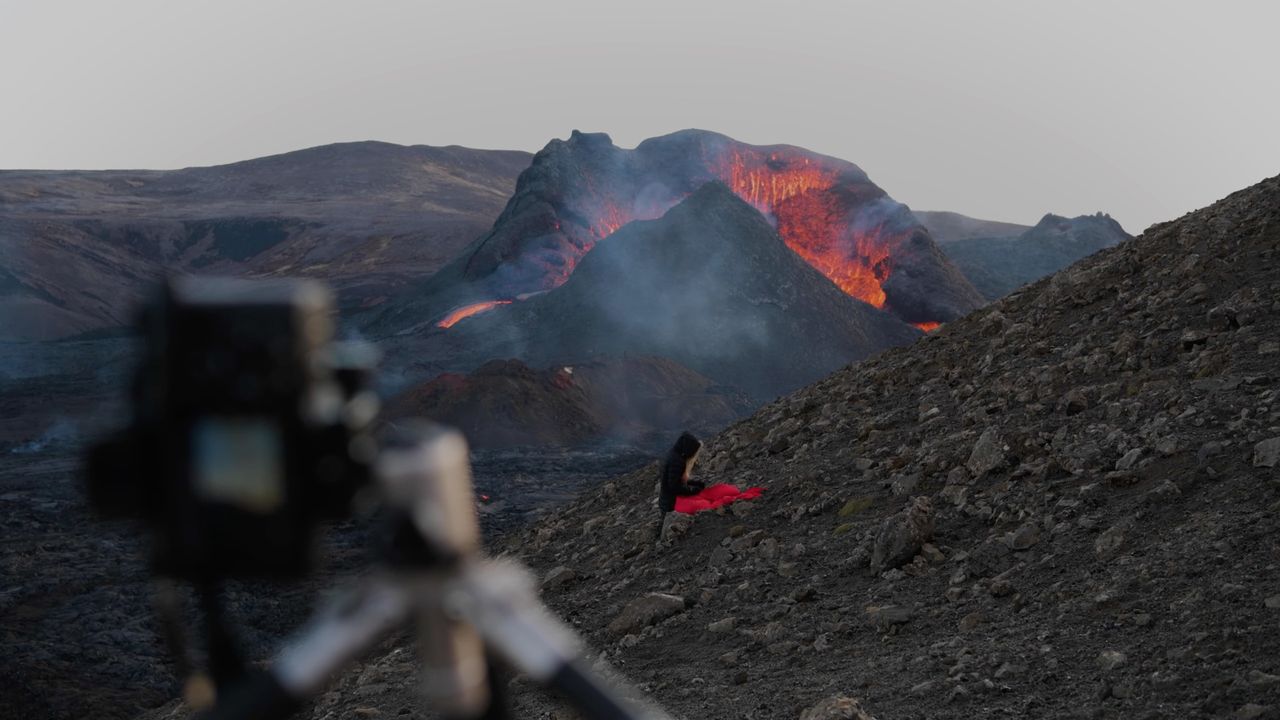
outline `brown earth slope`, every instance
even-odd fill
[[[698,515],[686,532],[654,547],[651,468],[619,479],[502,546],[544,572],[566,565],[577,579],[544,590],[545,598],[621,671],[687,718],[788,718],[832,695],[856,696],[878,718],[1067,717],[1276,717],[1280,706],[1280,522],[1280,371],[1280,178],[1273,178],[1084,261],[904,348],[887,351],[774,403],[710,441],[702,469],[704,479],[767,486],[763,499],[734,513]],[[414,669],[401,652],[375,660],[348,676],[316,709],[314,717],[337,717],[360,705],[389,716],[414,705]],[[679,595],[685,607],[658,623],[617,633],[609,628],[629,602],[655,591]],[[556,703],[516,683],[522,708],[541,711]]]

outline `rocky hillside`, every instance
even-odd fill
[[[463,430],[473,448],[489,449],[525,446],[583,447],[617,441],[645,445],[687,428],[701,432],[719,429],[749,413],[753,406],[746,397],[667,359],[645,356],[622,356],[536,370],[517,360],[493,360],[469,374],[447,373],[409,389],[392,401],[383,414],[388,417],[429,417]]]
[[[1035,226],[1015,236],[968,237],[941,243],[942,250],[988,301],[998,299],[1023,285],[1051,274],[1099,250],[1116,245],[1130,238],[1120,225],[1108,215],[1099,214],[1069,218],[1048,214]]]
[[[531,157],[528,153],[361,142],[325,146],[227,165],[169,171],[0,171],[0,340],[50,339],[128,323],[139,292],[162,271],[320,277],[335,283],[346,307],[372,307],[405,283],[431,274],[488,227],[502,208]]]
[[[1100,253],[904,348],[889,350],[772,404],[709,441],[702,478],[768,487],[760,502],[674,524],[655,546],[652,467],[621,478],[501,546],[547,574],[544,596],[611,663],[687,718],[855,718],[805,709],[857,703],[873,717],[1276,717],[1280,710],[1280,522],[1280,297],[1280,176]],[[314,717],[336,717],[358,706],[387,716],[412,705],[413,668],[396,653],[369,662],[325,698]],[[543,710],[556,704],[516,682],[521,707]]]

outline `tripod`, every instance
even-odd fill
[[[559,690],[590,719],[666,719],[667,714],[593,671],[581,657],[577,634],[553,616],[538,598],[529,572],[514,563],[481,558],[466,442],[457,432],[430,425],[399,427],[379,458],[378,475],[390,512],[387,539],[380,551],[386,566],[317,615],[306,629],[279,653],[268,670],[245,675],[220,692],[215,703],[202,720],[270,720],[287,717],[324,688],[333,676],[396,629],[416,620],[422,658],[425,692],[428,702],[450,718],[509,718],[490,675],[490,651],[536,682]]]

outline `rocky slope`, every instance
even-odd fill
[[[431,351],[413,352],[463,364],[495,357],[518,357],[534,365],[572,364],[598,357],[629,353],[662,356],[757,398],[770,398],[811,381],[854,359],[867,356],[883,348],[912,341],[921,333],[892,315],[849,296],[788,248],[763,216],[719,182],[709,182],[657,220],[632,222],[590,251],[563,285],[528,300],[503,305],[426,336]]]
[[[998,236],[968,237],[941,243],[942,250],[986,299],[993,300],[1003,296],[1023,285],[1049,275],[1099,250],[1116,245],[1130,237],[1116,221],[1103,213],[1067,219],[1049,213],[1035,226],[1015,236]]]
[[[667,359],[647,356],[622,356],[535,370],[517,360],[493,360],[469,374],[445,374],[405,391],[388,406],[385,417],[429,417],[463,430],[473,448],[596,446],[612,442],[645,445],[665,441],[687,428],[703,434],[718,430],[749,413],[753,406],[746,397]]]
[[[1280,176],[1100,253],[905,348],[889,350],[766,407],[709,441],[702,478],[768,487],[761,501],[672,526],[656,547],[652,505],[653,467],[620,478],[500,547],[546,572],[559,568],[543,595],[611,663],[686,718],[792,718],[834,696],[855,697],[873,717],[1266,718],[1280,714],[1280,547],[1276,515],[1280,505]],[[354,710],[387,716],[413,708],[413,665],[397,652],[365,663],[322,700],[312,717],[343,717]],[[558,704],[516,681],[520,707],[545,713]],[[802,717],[854,717],[818,709]]]
[[[221,166],[167,171],[0,171],[0,340],[50,339],[128,323],[139,292],[162,271],[263,275],[290,274],[324,278],[336,284],[346,307],[374,306],[402,284],[432,274],[491,224],[514,188],[516,177],[530,161],[529,153],[363,142],[336,144]]]

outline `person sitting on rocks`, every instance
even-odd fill
[[[658,505],[661,518],[665,518],[666,514],[675,511],[676,497],[696,495],[706,487],[703,482],[690,479],[691,472],[702,447],[702,442],[688,431],[682,433],[668,453],[661,467],[659,481]]]

